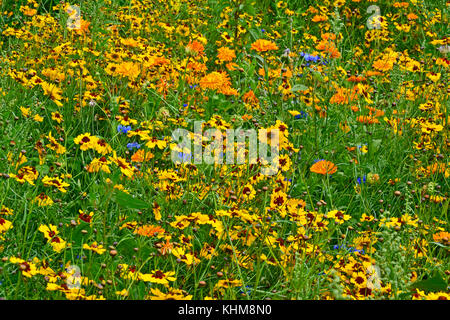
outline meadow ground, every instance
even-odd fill
[[[313,1],[100,0],[71,3],[48,0],[0,0],[0,298],[12,299],[448,299],[450,233],[448,223],[450,159],[449,155],[449,2],[416,0],[402,1],[329,0]],[[242,128],[256,132],[258,148],[279,146],[278,154],[268,160],[250,153],[254,140],[212,139],[202,132],[222,132]],[[245,163],[233,162],[234,152],[224,154],[227,145],[248,149]],[[173,132],[187,129],[193,148],[181,147]],[[276,166],[275,174],[263,173],[269,166]],[[203,120],[200,133],[193,127]],[[217,151],[209,165],[214,146]]]

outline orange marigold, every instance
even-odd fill
[[[252,49],[259,52],[265,52],[271,50],[277,50],[279,49],[277,45],[273,42],[269,40],[262,39],[258,39],[258,40],[253,43],[252,42],[251,49]]]
[[[227,47],[222,47],[218,49],[218,52],[217,57],[220,61],[225,62],[231,62],[235,57],[236,59],[235,51]]]
[[[196,55],[200,55],[200,56],[204,54],[204,47],[202,43],[196,40],[189,42],[185,49],[188,54]]]
[[[324,175],[328,174],[332,174],[336,172],[337,170],[337,166],[333,163],[329,161],[325,160],[319,160],[311,166],[310,171],[316,173]]]

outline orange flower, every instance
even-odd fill
[[[229,62],[236,58],[235,51],[227,47],[223,47],[218,49],[218,53],[217,57],[220,61],[225,62]]]
[[[433,235],[433,239],[435,242],[439,242],[445,244],[445,245],[449,245],[450,243],[450,233],[443,231],[440,232]]]
[[[336,172],[337,170],[337,168],[335,164],[329,161],[325,160],[319,160],[319,161],[312,165],[310,169],[310,171],[316,173],[324,175],[328,174],[332,174]]]
[[[332,41],[323,40],[319,42],[319,43],[316,47],[317,50],[323,51],[326,53],[328,53],[331,58],[339,58],[341,55],[336,46]]]
[[[143,225],[145,226],[139,227],[133,232],[142,236],[150,237],[157,236],[158,234],[162,235],[165,231],[164,229],[159,226],[147,225]]]
[[[200,87],[204,89],[212,89],[210,90],[220,89],[224,87],[229,87],[230,85],[230,80],[227,74],[223,72],[212,72],[203,77],[200,81]]]
[[[271,50],[277,50],[279,49],[275,43],[269,40],[262,39],[258,39],[258,40],[253,43],[252,42],[251,49],[252,49],[259,52],[265,52]]]
[[[242,96],[242,100],[246,103],[254,104],[258,104],[259,102],[258,98],[255,95],[253,91],[254,90],[251,90]]]
[[[195,56],[197,55],[201,55],[200,56],[204,54],[204,47],[202,43],[196,40],[192,41],[190,41],[186,47],[186,52]]]
[[[394,64],[394,62],[389,60],[383,60],[379,59],[381,60],[377,60],[373,63],[373,67],[378,70],[384,72],[384,71],[388,71],[392,69]]]
[[[364,123],[368,124],[379,123],[379,120],[376,118],[368,116],[358,116],[357,119],[358,122]]]
[[[328,19],[328,17],[326,16],[319,15],[315,15],[311,21],[314,22],[318,22],[327,21]]]
[[[152,153],[148,152],[146,152],[142,149],[141,149],[137,151],[136,152],[131,158],[132,162],[145,162],[153,158],[154,156]]]

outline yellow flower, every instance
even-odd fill
[[[22,113],[22,115],[26,118],[28,118],[31,114],[31,110],[30,108],[20,107],[20,109]]]
[[[42,82],[41,85],[44,91],[44,94],[50,97],[50,99],[54,101],[58,106],[62,106],[63,104],[59,101],[62,100],[62,90],[56,86],[56,85],[45,82]]]
[[[152,271],[152,273],[148,274],[139,274],[139,280],[141,280],[145,282],[158,283],[156,284],[168,285],[170,281],[171,282],[175,281],[177,279],[174,277],[175,273],[174,271],[164,272],[160,270],[154,270],[156,271]]]
[[[68,191],[64,188],[66,188],[70,186],[68,183],[64,182],[61,178],[57,177],[51,177],[45,176],[42,180],[44,186],[53,186],[55,187],[60,191],[64,193]]]
[[[84,249],[88,250],[93,251],[101,255],[102,254],[107,250],[105,249],[104,249],[103,245],[98,245],[97,242],[93,242],[91,245],[85,244],[83,244],[83,249]]]
[[[131,166],[125,159],[121,157],[117,157],[115,150],[113,153],[113,157],[109,157],[109,160],[117,165],[120,169],[122,173],[126,176],[130,178],[133,176],[134,172],[134,167]]]
[[[12,224],[11,222],[0,217],[0,233],[5,232],[12,228]]]
[[[74,139],[74,143],[80,145],[80,149],[83,151],[85,151],[91,148],[94,148],[94,144],[97,142],[98,138],[94,136],[91,136],[90,133],[86,133],[79,135]]]

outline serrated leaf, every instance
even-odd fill
[[[142,200],[136,198],[128,194],[121,191],[117,191],[115,195],[115,201],[120,205],[127,208],[140,210],[141,209],[146,209],[150,207],[150,205],[146,202]]]

